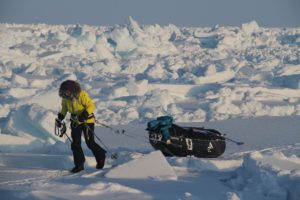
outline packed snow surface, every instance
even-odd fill
[[[300,28],[263,28],[255,21],[243,24],[239,27],[184,27],[151,25],[143,26],[129,17],[124,24],[107,27],[101,27],[82,25],[46,25],[0,24],[0,199],[165,199],[190,200],[196,199],[261,200],[300,200]],[[77,174],[69,174],[68,169],[73,168],[73,160],[68,137],[59,138],[54,133],[54,120],[61,107],[58,89],[61,82],[68,79],[77,80],[85,90],[89,92],[96,105],[95,114],[99,122],[110,126],[112,130],[96,123],[95,133],[105,145],[108,151],[104,170],[96,170],[94,157],[83,142],[83,148],[86,155],[85,171]],[[176,123],[183,126],[202,126],[219,130],[229,138],[246,143],[239,146],[228,140],[226,151],[220,158],[211,159],[163,157],[161,153],[153,149],[149,143],[145,128],[148,121],[163,115],[171,115]],[[117,153],[117,159],[109,158],[113,153]],[[70,127],[66,133],[70,136]]]

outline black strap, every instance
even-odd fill
[[[91,119],[96,117],[95,116],[94,113],[91,113],[88,117],[87,119]],[[71,119],[77,119],[77,115],[75,114],[71,114]]]

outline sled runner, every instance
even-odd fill
[[[199,127],[181,127],[177,125],[172,123],[173,119],[169,116],[162,116],[164,117],[159,117],[155,120],[148,122],[146,131],[147,130],[149,134],[149,140],[154,149],[160,150],[165,156],[170,156],[185,157],[191,155],[201,158],[214,158],[219,156],[223,154],[225,150],[226,146],[225,139],[221,133],[216,130],[212,129],[207,129]]]

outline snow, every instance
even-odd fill
[[[300,116],[300,78],[299,74],[300,56],[299,46],[300,28],[264,28],[254,21],[243,24],[239,27],[185,27],[150,25],[141,25],[130,16],[123,24],[118,24],[111,27],[100,27],[84,25],[10,24],[0,24],[0,187],[1,199],[209,199],[226,199],[230,200],[249,199],[267,200],[282,199],[300,200]],[[78,80],[83,88],[89,92],[96,105],[95,114],[99,122],[110,125],[113,130],[96,123],[95,133],[108,148],[107,159],[103,170],[95,170],[95,158],[83,142],[83,149],[86,156],[85,171],[77,174],[71,174],[67,171],[73,167],[73,159],[68,138],[54,136],[54,120],[61,106],[58,91],[60,83],[66,79]],[[227,140],[226,152],[219,158],[211,159],[163,157],[161,153],[151,147],[145,130],[147,122],[161,115],[172,115],[176,124],[184,126],[193,126],[217,129],[228,137],[246,143],[239,146]],[[69,120],[66,116],[67,133],[70,137]],[[113,160],[110,156],[117,152],[118,158]]]
[[[160,151],[156,151],[137,159],[118,166],[112,169],[107,173],[106,173],[105,177],[110,178],[135,179],[147,179],[152,178],[150,179],[172,180],[176,180],[177,178],[176,174],[163,155]],[[155,165],[152,164],[155,163]],[[142,170],[139,169],[144,169]]]
[[[246,190],[243,194],[243,198],[256,198],[252,195],[254,194],[258,196],[262,194],[264,196],[268,199],[296,199],[300,197],[299,188],[299,182],[298,178],[294,179],[295,177],[299,177],[299,167],[300,162],[299,158],[288,158],[281,154],[274,155],[270,156],[263,156],[258,152],[254,151],[245,157],[243,163],[242,167],[237,170],[230,179],[225,181],[232,187],[241,190]],[[258,181],[261,184],[257,185]]]

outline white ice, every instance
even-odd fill
[[[118,24],[111,27],[101,27],[84,25],[10,24],[0,24],[0,199],[159,199],[202,199],[259,200],[300,199],[300,137],[299,133],[300,109],[300,28],[264,28],[254,21],[243,24],[239,27],[185,27],[150,25],[141,25],[130,16],[123,24]],[[82,147],[86,155],[85,171],[71,176],[67,170],[73,167],[73,159],[69,141],[66,137],[60,138],[54,135],[54,120],[60,108],[60,100],[58,90],[60,83],[67,79],[77,80],[90,94],[96,105],[95,115],[100,122],[109,125],[115,130],[125,130],[125,134],[117,133],[97,124],[95,133],[109,149],[104,170],[95,170],[95,160],[83,141]],[[245,145],[238,146],[228,140],[225,153],[219,158],[211,159],[163,157],[150,146],[146,130],[146,122],[163,115],[172,115],[176,124],[184,126],[202,126],[219,130],[230,138],[245,142]],[[111,159],[112,152],[119,154],[117,159]],[[69,126],[66,134],[70,135]]]

